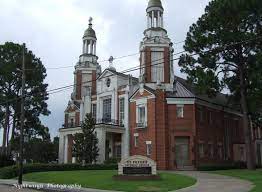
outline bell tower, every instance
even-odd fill
[[[156,87],[161,85],[163,87],[167,90],[172,89],[173,85],[174,76],[172,56],[173,50],[172,43],[167,34],[167,32],[164,26],[164,9],[161,0],[149,0],[149,2],[146,10],[147,20],[147,26],[144,32],[144,37],[140,45],[140,64],[141,68],[140,73],[140,82],[144,83],[151,88],[156,89]]]
[[[98,62],[98,57],[96,54],[96,41],[97,43],[96,33],[93,28],[92,21],[93,20],[90,16],[89,22],[89,26],[87,30],[85,32],[83,38],[83,43],[82,54],[80,55],[78,63],[75,65],[74,80],[74,91],[72,95],[72,99],[80,104],[81,117],[83,118],[86,114],[91,112],[91,99],[92,95],[96,94],[96,80],[99,75],[101,72],[101,67]]]

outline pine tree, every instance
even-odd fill
[[[261,66],[262,56],[262,0],[212,0],[206,8],[204,13],[195,24],[190,27],[186,40],[184,48],[187,53],[182,55],[178,64],[182,67],[182,72],[187,73],[189,81],[195,84],[197,89],[200,93],[205,93],[212,97],[217,93],[225,89],[229,91],[230,101],[238,106],[243,115],[243,123],[247,157],[247,166],[250,170],[255,168],[254,159],[254,154],[250,128],[250,116],[256,111],[261,110],[262,106],[261,98],[262,94],[262,68]]]
[[[87,114],[84,121],[81,126],[82,130],[82,133],[78,133],[74,135],[74,139],[73,152],[75,157],[76,155],[78,162],[84,162],[89,164],[92,163],[96,163],[96,162],[98,155],[99,150],[98,147],[98,139],[95,132],[95,121],[92,116],[91,114]]]

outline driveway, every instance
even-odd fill
[[[214,174],[207,173],[195,171],[180,171],[176,172],[173,173],[175,173],[185,175],[196,178],[197,179],[197,183],[193,186],[179,190],[175,191],[178,192],[228,192],[249,192],[254,186],[251,182],[234,178],[231,177]]]

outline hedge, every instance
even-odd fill
[[[246,163],[244,162],[232,162],[234,163],[230,162],[232,163],[222,164],[206,165],[200,165],[197,169],[197,170],[202,171],[211,171],[222,170],[239,169],[245,169],[246,167]]]
[[[115,164],[92,164],[83,166],[80,164],[25,164],[23,168],[23,172],[24,174],[28,173],[37,172],[59,171],[64,171],[83,170],[115,170],[117,169],[117,165]],[[0,179],[9,179],[14,178],[18,176],[18,166],[16,165],[11,166],[5,167],[0,169]]]

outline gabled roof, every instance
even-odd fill
[[[79,110],[80,110],[80,104],[77,102],[75,101],[71,102],[73,101],[69,102],[67,107],[65,111],[65,112],[69,111],[69,110],[73,104],[74,108],[74,109]]]
[[[147,86],[142,87],[145,89],[143,90],[145,90],[152,94],[153,95],[155,95],[155,90],[154,90],[151,88]],[[140,89],[141,88],[137,88],[130,97],[131,100],[137,93]]]

